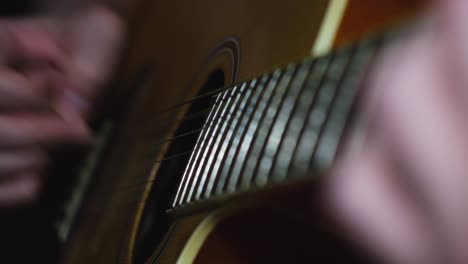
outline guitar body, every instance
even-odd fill
[[[182,169],[163,164],[162,160],[170,158],[169,152],[175,154],[186,151],[183,144],[175,148],[170,140],[184,124],[184,118],[193,108],[190,103],[180,104],[205,92],[246,80],[308,56],[327,53],[334,47],[344,44],[410,16],[421,7],[420,1],[302,0],[284,1],[253,0],[159,1],[147,0],[135,5],[130,13],[128,5],[119,5],[118,11],[127,19],[130,29],[129,42],[111,89],[111,95],[117,110],[126,109],[113,124],[113,132],[106,151],[107,155],[101,161],[71,226],[66,227],[63,237],[66,242],[63,261],[70,264],[93,263],[291,263],[311,262],[322,257],[337,260],[356,255],[351,252],[339,254],[332,247],[342,245],[331,236],[331,231],[314,211],[314,192],[317,188],[312,181],[240,195],[227,199],[215,200],[207,205],[189,206],[178,211],[162,211],[166,214],[151,215],[151,208],[166,207],[171,199],[159,194],[170,190],[180,179],[157,179],[162,172]],[[121,103],[129,93],[134,97],[125,109]]]

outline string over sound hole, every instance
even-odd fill
[[[134,247],[133,258],[134,263],[144,263],[151,255],[159,244],[164,242],[163,238],[170,228],[171,220],[166,214],[169,204],[179,182],[189,162],[190,155],[195,145],[207,117],[210,108],[213,104],[213,96],[204,96],[217,89],[222,88],[225,84],[225,75],[223,70],[219,69],[212,72],[207,79],[196,98],[190,106],[176,131],[167,142],[169,147],[163,158],[159,160],[159,169],[156,176],[141,219]]]

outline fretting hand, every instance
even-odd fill
[[[329,184],[328,200],[338,219],[344,223],[357,241],[391,263],[468,263],[468,69],[468,30],[466,19],[468,12],[468,1],[460,0],[439,1],[432,21],[423,31],[388,51],[378,63],[378,69],[368,82],[369,96],[365,99],[364,108],[371,118],[368,138],[358,156],[343,156],[331,176]]]

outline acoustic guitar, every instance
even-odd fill
[[[129,26],[128,42],[115,78],[105,99],[109,101],[96,119],[97,141],[68,192],[62,214],[54,224],[63,246],[61,262],[71,264],[102,263],[259,263],[363,262],[372,260],[339,235],[332,223],[324,215],[320,203],[320,182],[345,144],[358,137],[360,120],[356,104],[362,81],[371,63],[385,44],[397,35],[383,30],[395,27],[421,11],[423,1],[307,0],[276,1],[258,0],[241,0],[167,1],[145,0],[140,2],[122,1],[114,4]]]

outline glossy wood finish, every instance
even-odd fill
[[[64,263],[131,263],[133,241],[147,196],[154,176],[158,169],[158,161],[169,145],[156,143],[171,136],[187,106],[161,115],[160,111],[194,96],[202,84],[215,69],[222,69],[225,73],[225,83],[247,79],[277,67],[302,58],[308,55],[313,45],[328,3],[326,0],[315,1],[299,0],[285,2],[262,0],[250,1],[208,0],[204,2],[168,1],[146,0],[132,11],[124,4],[120,6],[121,12],[132,25],[128,47],[112,88],[116,97],[134,89],[138,94],[125,117],[120,124],[111,148],[93,185],[67,247]],[[173,232],[158,258],[161,263],[173,263],[179,256],[191,234],[211,210],[196,214],[177,218]],[[235,66],[228,57],[209,55],[229,37],[238,40],[240,47],[240,59],[238,75],[231,74]],[[340,30],[337,45],[369,29],[360,27]],[[147,81],[140,88],[136,87],[137,80],[142,78],[138,73],[147,68]],[[371,1],[350,1],[351,8],[357,3],[363,4]],[[401,10],[408,11],[408,7],[401,1]],[[373,17],[376,22],[382,23],[383,17]],[[345,15],[344,24],[349,20],[352,15]]]
[[[425,5],[427,1],[423,0],[389,0],[383,1],[361,0],[350,0],[335,39],[336,46],[359,38],[373,32],[377,32],[383,28],[406,21],[408,19],[419,13]]]

